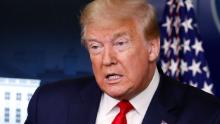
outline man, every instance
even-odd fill
[[[95,79],[92,77],[58,82],[53,84],[46,85],[38,88],[30,102],[28,110],[28,117],[25,124],[220,124],[220,101],[208,94],[189,86],[184,85],[158,73],[156,63],[159,56],[160,44],[160,37],[154,10],[145,0],[94,0],[86,6],[81,15],[82,35],[82,42],[88,50],[92,64]]]

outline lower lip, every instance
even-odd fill
[[[119,78],[108,80],[110,79],[105,78],[105,82],[108,84],[115,84],[119,83],[122,79],[122,76],[119,77]]]

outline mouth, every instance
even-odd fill
[[[122,79],[123,75],[114,73],[109,73],[111,74],[107,74],[105,77],[105,79],[106,83],[110,84],[114,84],[117,83]]]

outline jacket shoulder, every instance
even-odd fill
[[[96,82],[95,81],[94,77],[83,77],[79,78],[71,79],[62,80],[50,83],[40,86],[37,90],[40,90],[37,92],[52,93],[73,92],[77,92],[81,90],[92,83]]]
[[[65,123],[65,119],[66,120],[68,116],[68,112],[71,105],[72,104],[80,104],[81,102],[81,91],[85,89],[87,87],[96,87],[94,78],[92,77],[84,77],[86,78],[81,78],[65,80],[55,82],[43,85],[38,88],[37,89],[32,97],[28,107],[28,116],[26,121],[25,124],[34,124],[38,123],[43,124],[48,124],[52,122],[54,123],[61,124]]]
[[[188,103],[199,103],[201,104],[196,104],[198,107],[199,105],[204,106],[202,105],[206,106],[208,105],[209,106],[216,107],[220,108],[220,102],[219,98],[218,98],[212,94],[206,92],[198,88],[191,86],[187,84],[184,84],[180,82],[176,81],[172,79],[169,79],[174,81],[171,81],[173,84],[182,89],[185,93],[184,92],[184,97],[185,101],[188,101]]]
[[[220,101],[218,98],[211,94],[205,92],[197,88],[190,86],[186,84],[181,83],[175,80],[165,76],[162,76],[163,79],[162,80],[168,83],[163,83],[163,85],[168,85],[166,86],[162,86],[167,88],[165,91],[170,93],[165,97],[172,96],[172,98],[167,98],[174,100],[179,109],[179,118],[180,120],[184,120],[184,122],[193,122],[198,123],[196,122],[206,123],[218,121],[219,124],[220,120]]]

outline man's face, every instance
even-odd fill
[[[129,99],[133,97],[139,93],[147,87],[153,76],[155,67],[155,61],[157,57],[158,53],[155,53],[155,47],[154,42],[146,42],[142,33],[137,27],[135,21],[131,20],[127,20],[122,22],[113,22],[102,24],[94,23],[86,25],[85,38],[85,43],[87,48],[89,52],[93,70],[96,80],[99,86],[104,92],[113,97],[117,99]],[[157,46],[158,52],[159,50],[159,46]],[[158,41],[154,41],[157,43]]]

